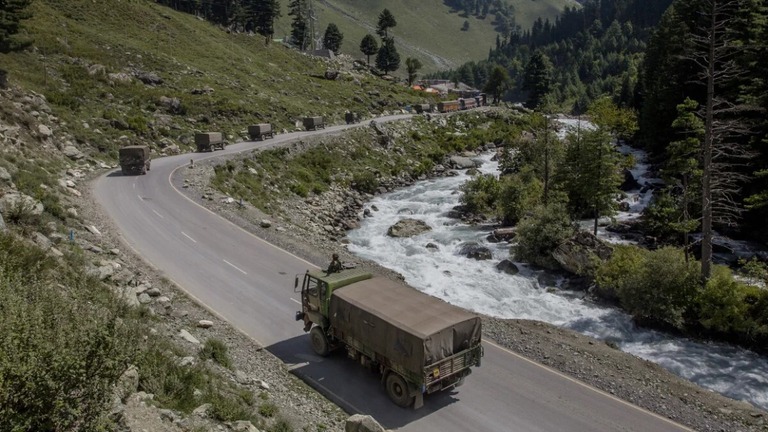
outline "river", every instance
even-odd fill
[[[459,186],[471,178],[461,171],[459,176],[426,180],[404,189],[375,197],[369,205],[378,209],[362,222],[360,228],[349,232],[349,250],[356,255],[376,262],[403,275],[407,283],[419,290],[481,314],[500,318],[537,320],[568,328],[599,339],[612,341],[622,350],[658,364],[672,372],[701,386],[738,400],[745,400],[768,411],[768,359],[750,351],[720,343],[703,343],[637,327],[625,312],[593,303],[584,293],[560,289],[556,278],[517,262],[520,272],[516,276],[496,271],[495,264],[509,256],[509,243],[490,243],[485,239],[490,230],[469,226],[447,216],[448,211],[459,204]],[[385,235],[389,227],[405,217],[424,220],[433,230],[412,238],[393,238]],[[459,254],[461,245],[469,241],[477,242],[493,251],[493,259],[484,261],[469,259]],[[619,215],[620,219],[636,218],[651,196],[635,191],[628,195],[630,210]],[[639,164],[633,172],[639,180],[647,171],[642,152],[624,147],[622,151],[633,151]],[[489,154],[480,156],[483,162],[480,172],[498,174],[498,167]],[[425,248],[426,243],[438,245],[438,250]],[[608,241],[619,241],[609,237]]]

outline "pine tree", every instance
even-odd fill
[[[395,47],[394,42],[394,38],[383,38],[382,45],[379,50],[376,59],[376,65],[384,74],[395,71],[400,67],[400,56]]]
[[[511,80],[507,71],[505,68],[499,65],[495,65],[489,76],[488,80],[485,84],[483,91],[490,94],[493,98],[493,103],[499,103],[501,99],[502,94],[510,88]]]
[[[368,33],[361,41],[360,46],[360,50],[367,58],[367,63],[370,67],[370,56],[375,54],[378,52],[379,48],[378,44],[374,36]]]
[[[418,72],[423,66],[421,62],[417,59],[408,57],[406,60],[406,68],[408,76],[408,85],[412,86],[418,75]]]
[[[529,91],[527,103],[528,107],[534,109],[538,107],[545,95],[552,91],[553,87],[553,65],[547,56],[542,51],[537,50],[526,65],[525,70],[523,88]]]
[[[21,25],[21,21],[30,17],[31,15],[26,8],[31,2],[31,0],[0,0],[0,53],[7,53],[23,49],[32,44],[32,40],[28,39],[21,39],[17,37]],[[7,84],[7,72],[0,66],[0,88],[5,88]]]
[[[253,12],[256,32],[265,37],[265,42],[267,45],[274,35],[274,21],[281,16],[280,5],[279,0],[257,0],[253,5],[252,14]]]
[[[395,18],[388,9],[384,9],[380,14],[378,18],[377,30],[377,34],[382,37],[383,41],[389,38],[388,33],[388,29],[396,26],[397,24]]]
[[[291,24],[291,37],[294,44],[302,50],[307,49],[311,44],[312,35],[310,34],[309,21],[309,10],[307,0],[292,0],[289,4],[289,15],[293,17]]]
[[[330,23],[327,27],[324,35],[323,42],[323,46],[336,54],[340,54],[339,53],[343,39],[343,35],[340,31],[338,27],[334,23]]]

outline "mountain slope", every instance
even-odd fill
[[[488,51],[495,43],[497,33],[494,29],[494,16],[489,14],[484,20],[471,16],[466,18],[455,12],[441,0],[424,0],[416,1],[394,0],[368,1],[350,0],[315,0],[313,4],[317,17],[316,34],[322,35],[328,23],[334,22],[345,35],[341,51],[363,59],[359,49],[360,40],[368,33],[374,34],[379,14],[386,7],[395,17],[398,24],[392,31],[395,36],[402,63],[408,57],[418,57],[424,65],[423,72],[454,68],[467,61],[487,58]],[[514,7],[516,23],[524,29],[529,28],[538,17],[554,19],[566,5],[573,6],[577,4],[571,0],[515,0],[508,2]],[[277,24],[277,37],[289,34],[291,17],[286,15],[288,1],[284,0],[282,6],[283,16]],[[460,31],[465,20],[469,22],[469,30]]]

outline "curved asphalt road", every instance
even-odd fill
[[[122,176],[117,169],[99,178],[94,185],[96,198],[116,223],[125,241],[138,253],[196,299],[264,346],[281,359],[297,374],[349,411],[372,415],[387,428],[421,432],[466,431],[584,431],[679,431],[688,429],[601,392],[486,341],[483,363],[460,388],[428,396],[422,410],[401,409],[390,402],[380,385],[378,377],[341,355],[324,358],[315,356],[300,323],[294,321],[294,312],[299,309],[298,296],[293,293],[294,276],[304,272],[311,264],[252,235],[183,196],[171,183],[173,170],[188,165],[190,159],[198,160],[212,157],[211,153],[194,153],[152,160],[152,170],[145,176]],[[311,134],[340,131],[350,126],[333,126],[321,132],[298,132],[280,135],[267,141],[238,143],[216,152],[216,156],[285,143]],[[393,116],[386,120],[404,119],[409,116]]]

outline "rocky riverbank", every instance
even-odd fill
[[[697,430],[704,431],[768,431],[768,413],[753,407],[747,403],[735,401],[699,387],[670,373],[659,366],[620,351],[605,343],[571,331],[540,322],[520,320],[502,320],[486,317],[484,321],[484,334],[486,339],[610,394]],[[272,217],[247,204],[242,205],[212,189],[209,182],[214,170],[211,165],[199,164],[193,168],[181,170],[179,177],[173,180],[193,199],[245,229],[319,266],[325,266],[331,253],[340,252],[343,261],[355,263],[365,268],[397,279],[398,275],[371,262],[367,262],[345,252],[343,232],[368,214],[375,216],[375,210],[366,205],[371,196],[337,186],[319,196],[302,199],[294,197],[280,197],[279,217]],[[400,181],[390,187],[407,186],[409,181]]]

